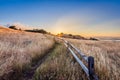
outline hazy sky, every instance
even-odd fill
[[[86,36],[120,36],[120,0],[0,0],[0,24],[14,23],[18,22],[20,23],[29,25],[34,26],[39,26],[42,28],[54,33],[58,33],[63,32],[67,33],[80,34]]]

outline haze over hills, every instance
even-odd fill
[[[43,33],[38,31],[43,30],[43,29],[38,30],[40,29],[37,30],[36,28],[37,31],[33,30],[35,29],[30,28],[29,27],[19,23],[15,23],[15,24],[10,25],[12,26],[16,26],[14,27],[18,30],[16,30],[6,27],[2,27],[1,25],[0,30],[1,33],[4,32],[2,33],[7,32],[18,32],[25,31],[30,32],[34,32]],[[63,33],[57,35],[57,36],[66,38],[77,39],[86,39],[86,38],[80,35],[66,34],[64,33],[62,34]],[[31,29],[31,31],[26,31],[29,30],[30,30]],[[19,30],[20,29],[22,30]],[[45,31],[45,30],[44,29],[44,31]]]
[[[8,28],[10,26],[15,26],[16,28],[16,29],[20,30],[18,29],[23,30],[29,30],[38,29],[42,29],[39,27],[34,27],[20,23],[12,23],[14,24],[10,24],[7,26],[1,26],[0,24],[0,32],[18,32],[18,31]],[[86,38],[81,35],[80,34],[76,35],[69,33],[64,34],[66,33],[62,34],[58,34],[57,36],[66,37],[64,38],[69,38],[82,39],[88,39]],[[96,36],[97,37],[93,37],[98,39],[101,40],[120,40],[120,37],[112,37],[104,36],[100,37]],[[89,36],[92,37],[94,36]],[[48,30],[47,29],[47,31],[48,31]],[[51,33],[52,33],[52,32],[51,31]],[[88,36],[88,38],[89,38],[89,37]]]
[[[15,23],[4,25],[7,27],[11,26],[15,26],[17,29],[26,30],[39,29],[41,28],[37,26],[36,27],[34,26],[27,25],[19,22],[15,22]]]
[[[19,23],[14,23],[10,25],[13,26],[14,26],[18,29],[24,30],[33,29],[35,27],[31,27],[31,26]]]
[[[77,39],[81,39],[85,40],[86,38],[80,35],[75,35],[71,34],[59,33],[61,34],[57,34],[57,36],[67,38]]]
[[[120,40],[120,37],[95,37],[101,40]]]

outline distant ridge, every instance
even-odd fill
[[[10,31],[14,31],[10,29],[3,26],[0,26],[0,32]]]
[[[57,36],[66,38],[77,39],[81,39],[86,40],[86,38],[80,35],[67,34],[61,33],[59,34],[57,34]]]
[[[14,30],[3,26],[0,26],[0,33],[2,33],[13,32],[17,33],[18,32],[22,32],[18,30]]]

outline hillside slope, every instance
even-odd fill
[[[0,27],[0,80],[24,80],[19,78],[20,77],[24,74],[21,73],[26,69],[31,68],[31,65],[37,61],[37,59],[40,59],[44,56],[42,55],[46,55],[46,52],[50,50],[53,46],[54,44],[54,40],[52,36],[48,35],[44,35],[40,33],[32,33],[23,31],[8,29],[10,28],[5,28],[1,26]]]
[[[0,26],[0,33],[9,32],[18,32],[12,29],[6,28],[8,27]]]

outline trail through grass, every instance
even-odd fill
[[[54,41],[53,36],[45,34],[47,35],[44,35],[44,34],[21,32],[16,33],[14,32],[9,33],[5,32],[7,33],[3,32],[5,33],[0,33],[0,80],[24,80],[20,78],[22,77],[20,76],[22,76],[24,71],[27,70],[31,69],[31,67],[35,66],[39,60],[40,59],[44,56],[47,51],[53,47],[54,43]]]
[[[73,57],[72,56],[64,45],[65,44],[59,43],[57,43],[56,46],[50,54],[50,55],[39,67],[36,71],[35,75],[34,76],[33,80],[86,80],[84,73],[81,68],[77,62],[74,63],[73,61]]]
[[[56,42],[53,47],[50,49],[43,55],[32,61],[31,66],[31,67],[23,72],[23,75],[22,80],[32,80],[33,76],[34,75],[36,70],[48,57],[49,55],[50,57],[50,54],[55,48],[57,44]]]

